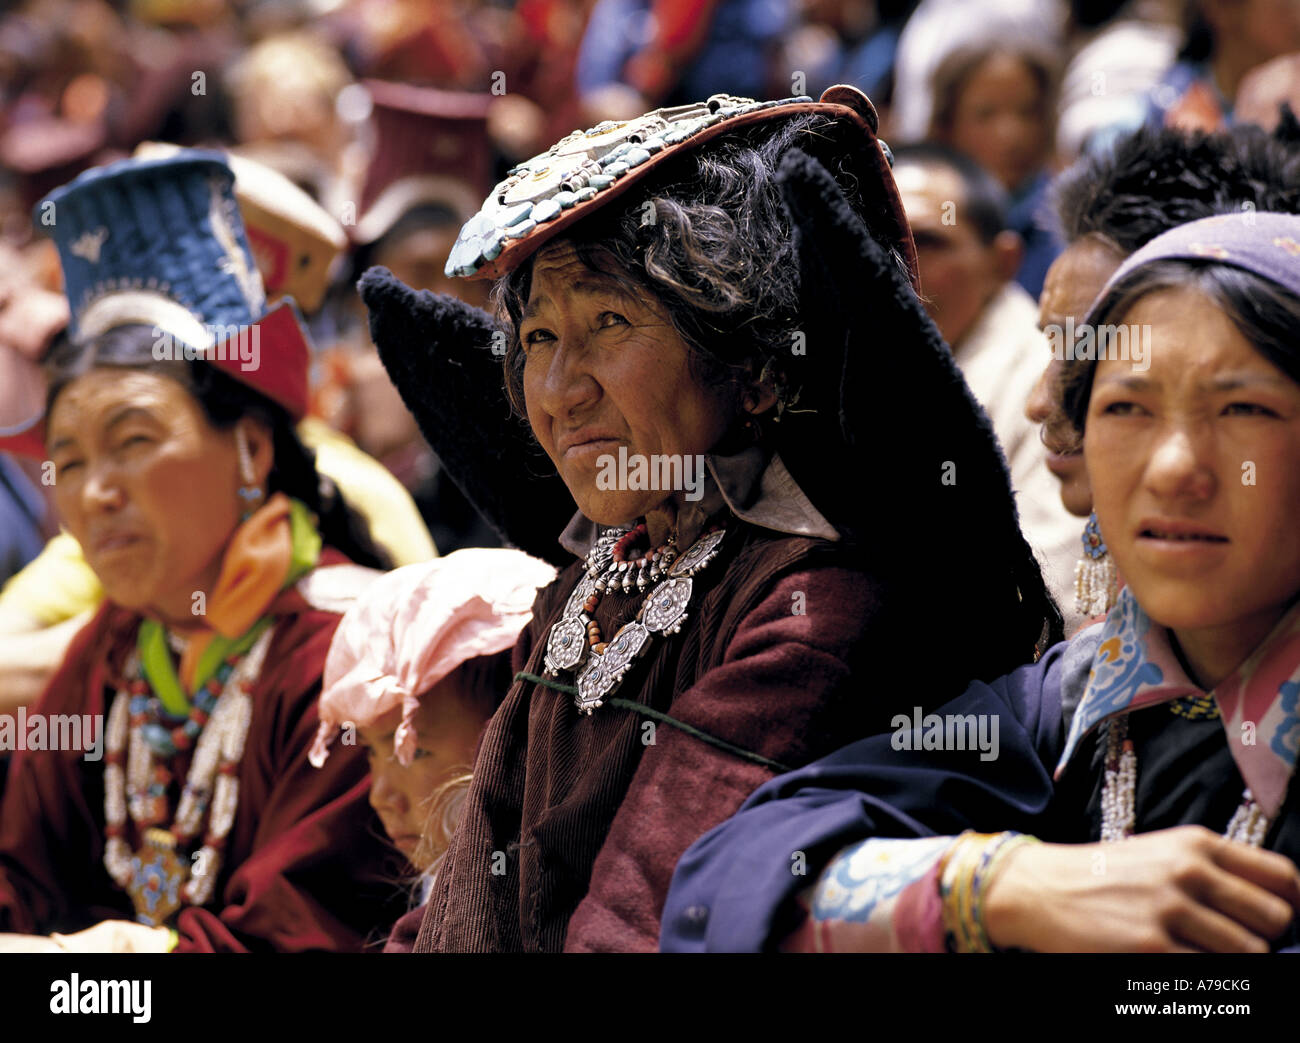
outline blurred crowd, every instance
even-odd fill
[[[1296,210],[1289,184],[1300,131],[1285,106],[1300,109],[1300,0],[357,0],[32,0],[0,16],[0,437],[25,431],[47,404],[36,364],[57,361],[70,317],[80,318],[67,255],[97,263],[107,232],[79,213],[85,231],[55,247],[50,196],[85,171],[126,159],[177,159],[177,185],[201,176],[179,148],[220,151],[267,300],[240,321],[262,322],[282,297],[292,299],[306,329],[308,400],[284,404],[314,462],[303,496],[331,546],[372,567],[415,566],[466,548],[527,547],[480,514],[421,435],[409,389],[398,390],[376,347],[357,280],[378,265],[406,285],[488,308],[491,281],[453,278],[452,246],[498,183],[574,129],[616,126],[646,112],[721,96],[774,101],[852,84],[871,98],[916,251],[921,301],[1002,445],[1022,530],[1070,633],[1109,604],[1071,609],[1081,528],[1093,507],[1077,446],[1052,437],[1061,415],[1043,350],[1046,326],[1080,318],[1125,255],[1149,238],[1139,208],[1107,210],[1105,192],[1155,208],[1180,194],[1211,209]],[[56,518],[48,462],[33,442],[28,456],[0,453],[0,712],[33,704],[106,594]],[[553,581],[549,566],[521,580],[518,559],[495,564],[503,592],[496,646],[460,650],[455,662],[384,665],[411,673],[406,697],[387,690],[365,745],[402,747],[419,695],[467,662],[510,649],[527,618],[511,601]],[[436,619],[380,613],[415,596],[398,583],[375,598],[336,677],[351,677],[385,635],[409,628],[411,648],[427,648],[479,604],[448,603]],[[453,732],[466,786],[480,729],[496,707],[466,697],[452,724],[421,722]],[[165,253],[172,217],[154,224],[122,188],[118,242],[145,228]],[[384,824],[407,857],[417,851],[424,789],[398,795],[410,821]],[[362,516],[372,538],[349,545],[351,519],[332,530],[330,482]],[[344,690],[330,727],[359,723],[370,692]],[[287,547],[277,590],[300,577],[287,549],[293,514],[268,500]],[[1220,131],[1208,166],[1179,149]],[[508,675],[466,679],[466,691],[509,688]],[[439,859],[421,847],[417,867],[428,874]],[[340,792],[357,782],[334,763]],[[244,488],[273,492],[278,474]],[[283,607],[266,596],[259,608],[277,618]],[[243,627],[246,655],[260,633]],[[241,481],[251,450],[239,442]]]

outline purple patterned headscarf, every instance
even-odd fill
[[[1135,270],[1156,261],[1171,259],[1211,260],[1243,269],[1273,282],[1300,298],[1300,216],[1269,212],[1242,211],[1238,213],[1204,218],[1181,225],[1156,237],[1126,259],[1111,277],[1090,310],[1087,322],[1095,324],[1099,309],[1114,288]]]

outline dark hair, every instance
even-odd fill
[[[55,342],[46,359],[48,386],[45,415],[49,417],[58,396],[71,381],[99,367],[114,367],[151,372],[176,381],[200,404],[209,422],[221,431],[231,428],[242,417],[252,417],[266,424],[272,435],[274,462],[268,478],[268,493],[278,491],[301,502],[317,516],[322,542],[347,555],[356,564],[385,569],[393,567],[388,555],[374,543],[365,519],[349,506],[333,482],[317,473],[314,453],[301,443],[288,412],[280,405],[208,363],[196,359],[156,360],[152,351],[156,338],[150,326],[126,324],[80,344],[64,337]]]
[[[949,134],[956,116],[956,108],[961,95],[971,78],[985,63],[998,56],[1010,56],[1023,63],[1038,82],[1043,118],[1049,132],[1052,124],[1056,90],[1058,59],[1049,47],[1028,39],[994,40],[958,47],[946,56],[930,76],[930,84],[933,103],[929,137],[942,139]]]
[[[971,220],[983,243],[988,244],[1001,232],[1007,228],[1008,193],[997,180],[974,160],[953,148],[939,143],[925,142],[898,147],[894,151],[894,169],[909,165],[918,166],[928,170],[939,168],[949,170],[961,180],[963,197],[961,204],[963,216]]]
[[[1100,325],[1129,311],[1142,296],[1163,289],[1191,289],[1203,294],[1229,317],[1245,339],[1291,379],[1300,385],[1300,298],[1270,280],[1249,271],[1209,259],[1167,259],[1139,267],[1110,289],[1094,310],[1090,321]],[[1096,366],[1096,361],[1069,360],[1062,388],[1065,410],[1080,435],[1084,431]]]
[[[583,264],[629,282],[632,289],[662,307],[687,346],[693,375],[703,384],[718,386],[738,395],[745,382],[765,374],[783,404],[797,396],[776,361],[788,356],[799,304],[798,264],[776,174],[782,155],[795,146],[823,161],[870,227],[885,228],[891,219],[885,199],[865,199],[849,161],[827,131],[833,121],[822,115],[809,114],[770,124],[759,124],[715,140],[708,149],[688,152],[649,185],[576,225],[567,237]],[[491,302],[510,337],[505,360],[507,393],[515,409],[523,415],[522,376],[524,357],[517,330],[530,293],[533,264],[530,259],[495,283]],[[895,250],[899,270],[907,269]]]
[[[347,283],[349,293],[354,292],[354,285],[361,273],[376,263],[384,251],[410,235],[429,229],[450,229],[457,232],[465,221],[451,205],[434,202],[427,202],[413,207],[405,212],[374,242],[360,245],[354,250],[351,264],[352,276]]]
[[[1214,56],[1217,42],[1214,28],[1206,17],[1203,10],[1203,0],[1184,0],[1182,15],[1183,40],[1175,59],[1182,62],[1206,62]]]
[[[1300,152],[1288,138],[1289,126],[1272,136],[1257,126],[1240,126],[1219,134],[1189,133],[1175,129],[1145,127],[1118,140],[1110,150],[1081,159],[1059,176],[1052,191],[1063,240],[1069,244],[1088,236],[1097,236],[1127,256],[1158,235],[1186,222],[1250,206],[1259,211],[1300,213]]]
[[[1070,19],[1073,26],[1082,29],[1089,29],[1101,27],[1117,16],[1131,0],[1069,0]]]

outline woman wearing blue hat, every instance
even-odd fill
[[[204,951],[356,949],[373,926],[393,919],[384,850],[367,799],[367,765],[360,750],[344,748],[320,771],[306,757],[318,724],[315,707],[326,651],[342,610],[385,561],[364,525],[317,469],[293,431],[307,397],[307,345],[290,301],[269,311],[235,203],[230,170],[215,154],[184,153],[174,158],[126,161],[84,174],[37,207],[59,248],[72,315],[68,336],[49,353],[46,413],[27,435],[43,435],[57,510],[105,589],[107,601],[75,640],[39,702],[11,724],[9,748],[15,750],[0,816],[0,930],[26,934],[58,932],[65,947]]]
[[[1084,341],[1067,346],[1067,408],[1081,433],[1099,527],[1126,583],[1109,615],[1031,665],[966,693],[932,713],[899,716],[892,732],[861,741],[757,791],[738,815],[694,844],[677,868],[664,916],[662,946],[670,950],[792,949],[906,951],[1257,951],[1294,947],[1300,898],[1300,819],[1294,779],[1300,736],[1300,335],[1300,217],[1268,213],[1236,214],[1194,221],[1158,236],[1121,265],[1091,309]],[[789,851],[805,851],[811,871],[805,880],[791,880]],[[988,751],[970,748],[974,731],[996,738]]]

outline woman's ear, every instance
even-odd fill
[[[253,485],[265,489],[274,463],[274,449],[272,431],[267,424],[251,417],[243,417],[235,424],[235,436],[237,440],[242,439],[248,451],[248,459],[251,466]],[[241,473],[240,478],[245,481],[250,477]]]

